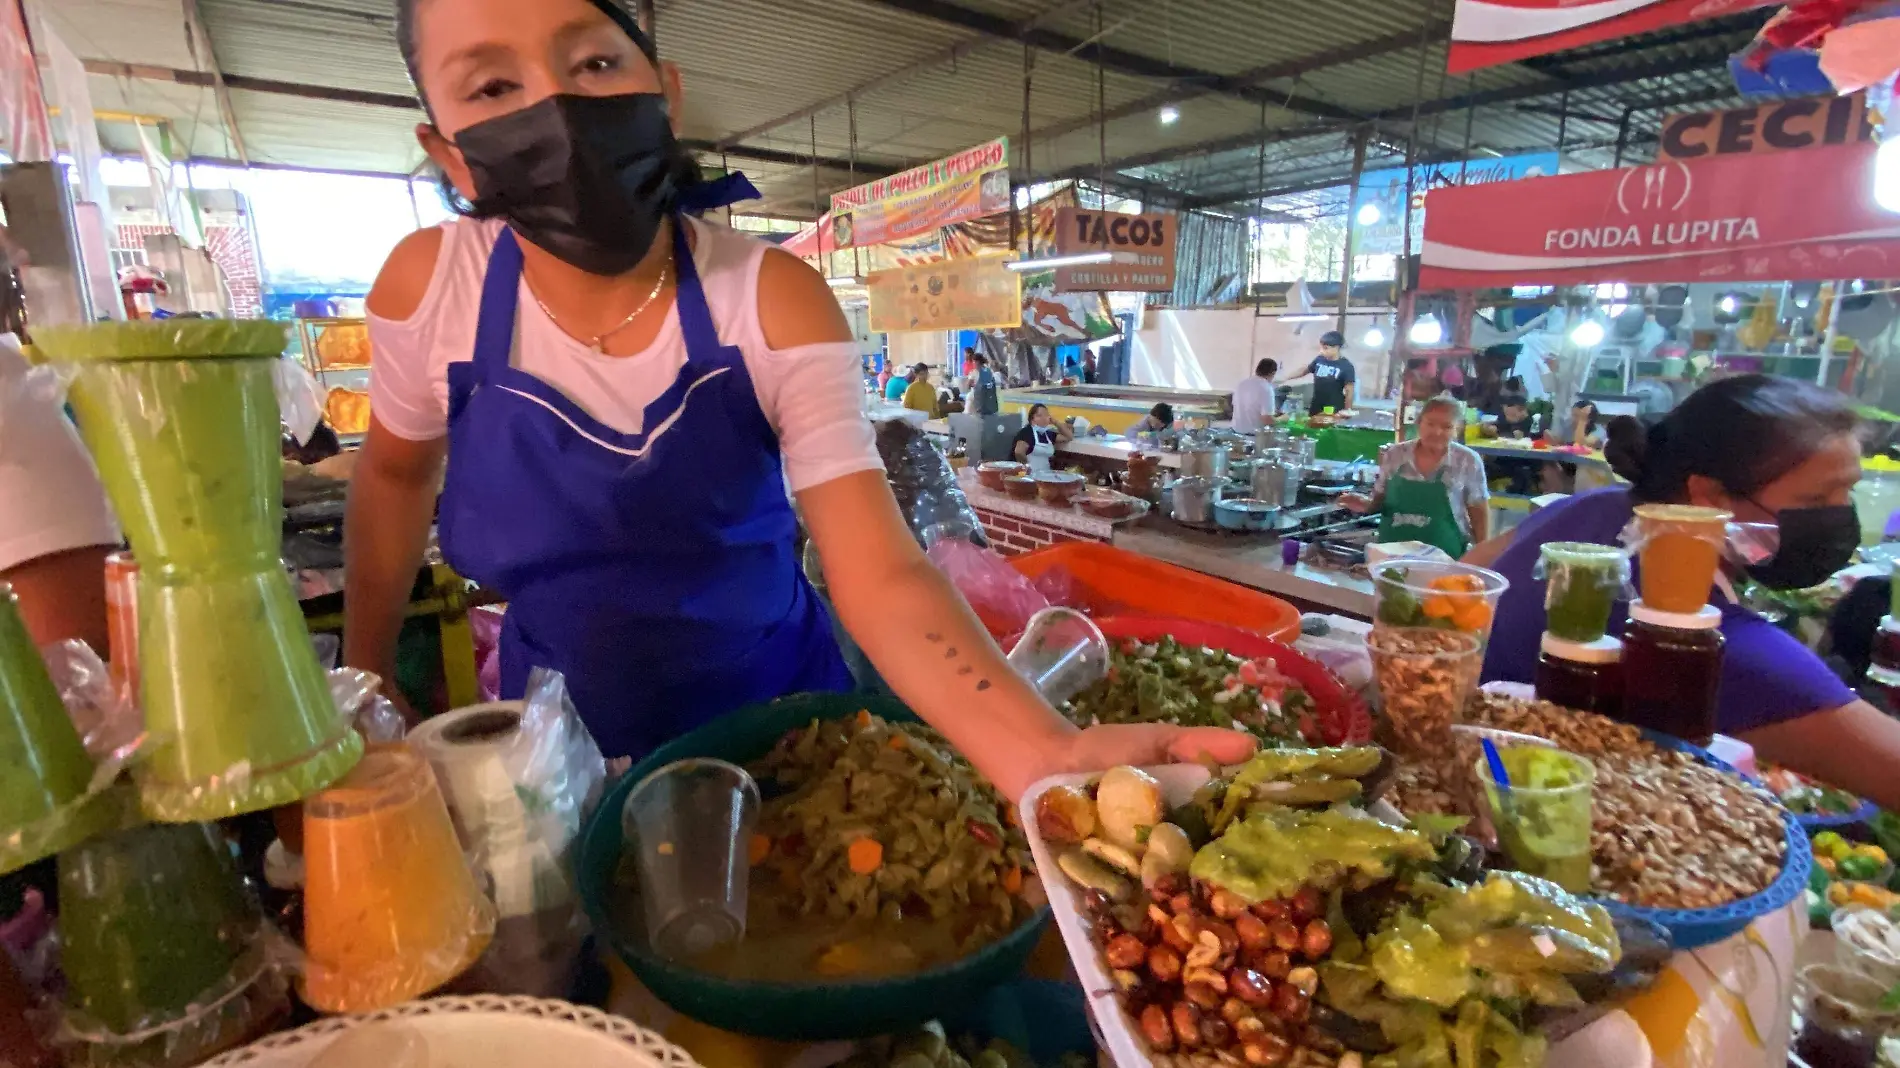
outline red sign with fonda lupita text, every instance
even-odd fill
[[[1431,191],[1427,198],[1421,284],[1426,289],[1618,282],[1699,282],[1900,277],[1900,214],[1881,209],[1874,200],[1874,144],[1846,144],[1785,153],[1725,156]]]
[[[1457,0],[1448,59],[1448,71],[1455,74],[1675,25],[1719,17],[1772,3],[1778,0]]]

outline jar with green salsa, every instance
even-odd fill
[[[1547,581],[1546,606],[1546,631],[1566,641],[1590,643],[1605,636],[1615,601],[1623,598],[1630,575],[1629,558],[1621,547],[1591,543],[1555,542],[1542,545],[1540,566]]]

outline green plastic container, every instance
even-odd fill
[[[914,722],[917,718],[895,698],[857,694],[806,694],[735,711],[659,749],[617,781],[583,829],[577,863],[580,897],[596,932],[656,996],[682,1014],[713,1027],[744,1034],[791,1041],[823,1041],[866,1037],[900,1031],[939,1017],[953,1007],[972,1003],[992,988],[1019,977],[1050,915],[1045,906],[1003,939],[950,964],[908,975],[874,980],[796,984],[739,981],[708,974],[660,958],[647,948],[642,931],[622,929],[610,904],[622,849],[621,809],[632,788],[654,770],[675,761],[695,757],[718,758],[743,765],[764,756],[785,733],[816,720],[837,720],[865,710],[891,721]]]
[[[1562,640],[1587,644],[1605,636],[1615,600],[1621,599],[1630,576],[1629,556],[1620,547],[1593,543],[1555,542],[1541,546],[1541,564],[1546,574],[1546,628]]]
[[[94,767],[50,678],[41,655],[27,631],[11,587],[0,582],[0,874],[15,871],[105,830],[111,823],[110,813],[97,797],[86,796]]]
[[[59,867],[62,964],[68,980],[69,1026],[81,1039],[85,1064],[192,1065],[259,1032],[287,1012],[286,987],[266,965],[263,941],[265,923],[260,907],[244,887],[229,849],[209,825],[155,825],[134,828],[95,840],[61,855]]]
[[[312,650],[297,599],[281,567],[281,432],[274,373],[287,337],[279,322],[176,321],[40,330],[36,340],[43,357],[77,368],[70,397],[81,431],[139,562],[140,676],[145,717],[156,744],[137,772],[146,815],[172,823],[211,820],[287,804],[333,783],[361,757],[362,741],[338,712]]]

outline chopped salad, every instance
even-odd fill
[[[1323,742],[1313,699],[1302,687],[1282,674],[1272,659],[1249,660],[1223,650],[1182,644],[1169,636],[1148,644],[1129,638],[1112,645],[1108,675],[1072,699],[1063,710],[1076,724],[1167,723],[1191,726],[1211,726],[1248,731],[1269,745],[1302,745]]]

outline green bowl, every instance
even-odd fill
[[[818,1041],[860,1038],[900,1031],[941,1016],[948,1009],[973,1002],[989,989],[1019,977],[1050,915],[1046,905],[1002,939],[949,964],[906,975],[868,980],[797,984],[734,980],[695,970],[653,954],[640,931],[618,927],[609,906],[623,843],[620,815],[629,791],[646,775],[667,764],[687,758],[712,757],[743,765],[764,756],[786,732],[818,720],[836,720],[865,710],[891,721],[916,722],[916,717],[895,698],[868,695],[805,694],[735,711],[660,748],[622,777],[608,792],[584,827],[577,862],[580,897],[596,933],[661,1001],[694,1020],[728,1031],[779,1040]]]

